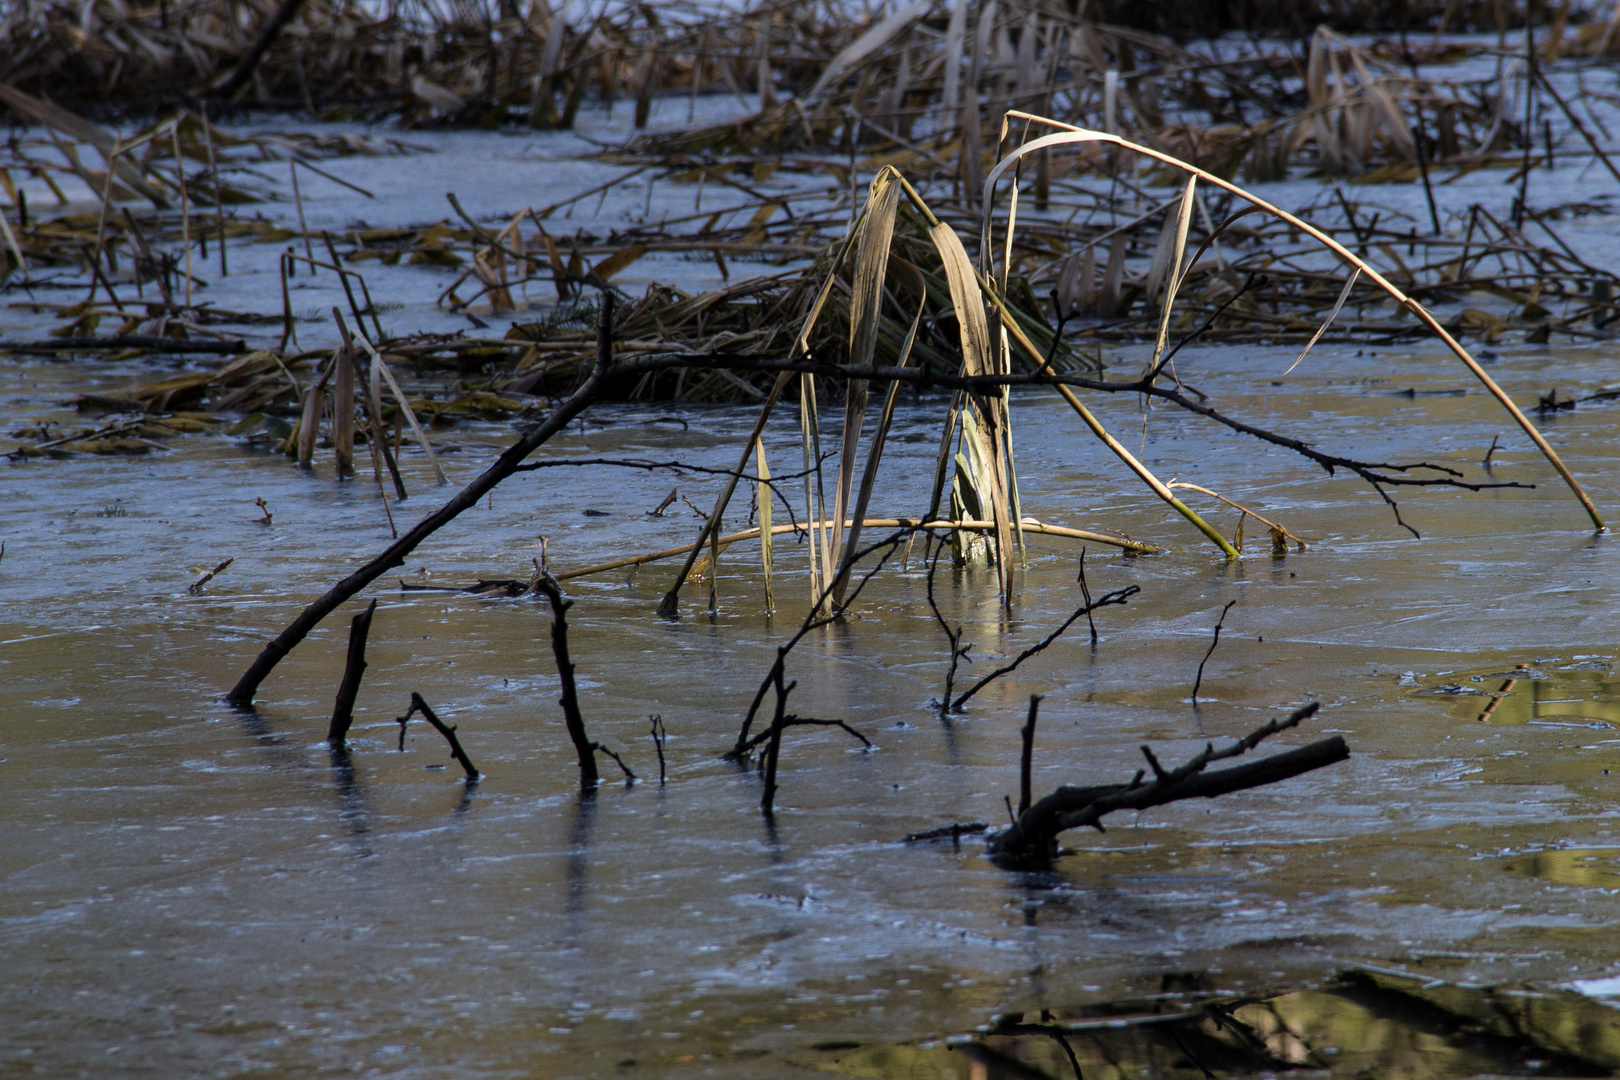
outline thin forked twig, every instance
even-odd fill
[[[953,631],[941,612],[934,595],[934,582],[939,558],[944,549],[946,540],[941,537],[930,560],[926,578],[926,594],[932,613],[948,640],[951,655],[946,675],[944,691],[937,704],[941,721],[948,720],[952,692],[959,663],[964,660],[973,662],[968,655],[973,643],[962,644],[963,627],[959,626]]]
[[[678,474],[685,472],[732,477],[751,482],[763,484],[770,488],[786,509],[794,532],[799,528],[790,501],[777,485],[781,482],[803,478],[811,470],[771,477],[736,470],[701,466],[677,460],[661,462],[632,459],[585,458],[581,459],[561,459],[526,463],[518,467],[514,472],[527,472],[550,468],[566,467],[609,466],[652,471],[668,470]],[[832,456],[830,451],[823,455],[823,460]]]
[[[963,704],[992,681],[1015,670],[1027,659],[1042,652],[1067,630],[1080,617],[1102,607],[1125,604],[1129,598],[1141,591],[1139,586],[1133,585],[1107,593],[1093,603],[1087,603],[1078,608],[1057,628],[1039,643],[1025,650],[1009,664],[992,672],[981,679],[951,703],[951,712],[959,712]]]

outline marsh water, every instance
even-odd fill
[[[786,740],[775,819],[762,819],[757,773],[721,761],[771,660],[809,606],[802,547],[779,539],[770,615],[756,543],[737,543],[722,558],[715,615],[694,586],[675,622],[653,616],[674,565],[570,580],[572,637],[588,727],[641,776],[582,797],[562,720],[544,602],[417,588],[530,576],[542,540],[557,571],[690,542],[719,486],[714,478],[589,467],[548,469],[508,481],[369,591],[379,600],[347,763],[323,743],[354,603],[295,650],[244,713],[219,702],[256,651],[308,601],[387,544],[390,528],[370,477],[342,482],[235,437],[194,437],[147,456],[23,461],[0,472],[0,816],[0,1075],[757,1076],[821,1070],[870,1077],[1065,1076],[1066,1050],[1009,1020],[1058,1025],[1087,1077],[1304,1070],[1320,1075],[1608,1074],[1620,1069],[1620,813],[1617,552],[1501,410],[1437,344],[1320,347],[1286,379],[1295,351],[1267,346],[1188,348],[1178,373],[1232,413],[1336,451],[1380,461],[1426,460],[1527,488],[1396,491],[1411,536],[1367,487],[1198,419],[1114,397],[1093,407],[1156,473],[1220,490],[1304,536],[1309,547],[1276,558],[1251,526],[1245,560],[1231,565],[1134,481],[1051,392],[1014,393],[1014,435],[1024,512],[1052,524],[1120,530],[1166,550],[1136,559],[1090,545],[1085,565],[1092,592],[1139,585],[1128,605],[1099,612],[1095,648],[1082,625],[944,722],[935,711],[949,651],[928,609],[922,560],[885,566],[848,620],[812,635],[791,654],[794,709],[860,729],[872,750],[834,729],[794,729]],[[953,822],[1005,821],[1029,694],[1042,694],[1033,786],[1128,781],[1146,743],[1173,762],[1313,700],[1323,711],[1279,746],[1342,733],[1350,761],[1273,787],[1118,818],[1103,835],[1076,835],[1049,872],[1012,874],[986,861],[978,840],[904,845],[905,834]],[[941,568],[940,605],[973,644],[970,679],[1041,639],[1080,603],[1078,542],[1034,535],[1004,616],[990,570]],[[647,457],[729,468],[756,415],[752,407],[602,406],[546,446],[548,458]],[[71,396],[158,378],[172,362],[10,359],[0,365],[4,428],[75,419]],[[1515,401],[1588,393],[1620,379],[1609,348],[1503,341],[1480,354]],[[947,398],[905,396],[873,505],[884,516],[923,512]],[[1614,405],[1549,415],[1542,428],[1602,509],[1620,517]],[[401,455],[411,497],[393,512],[413,523],[513,439],[518,423],[472,423],[435,435],[453,486],[440,489],[419,452]],[[468,786],[432,731],[394,723],[415,691],[453,724],[484,779]],[[798,420],[784,409],[764,437],[775,473],[798,469]],[[1234,601],[1195,705],[1191,685],[1226,602]],[[246,260],[224,289],[271,305]],[[660,784],[648,716],[667,726],[667,782]],[[1198,503],[1230,535],[1238,512]],[[11,308],[7,327],[39,326],[39,314]],[[194,594],[187,587],[227,557],[233,563]]]

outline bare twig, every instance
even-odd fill
[[[950,655],[943,694],[937,703],[941,721],[948,720],[954,682],[959,662],[963,660],[972,661],[968,655],[973,643],[962,644],[963,627],[960,625],[953,631],[941,612],[934,597],[934,581],[939,557],[945,546],[945,539],[941,538],[930,561],[926,577],[926,593],[929,604],[935,618],[948,640]]]
[[[803,478],[807,471],[768,477],[742,471],[697,465],[677,460],[659,462],[639,459],[581,458],[577,459],[559,459],[527,463],[517,468],[514,472],[527,472],[550,468],[600,466],[608,466],[651,471],[669,470],[678,474],[686,472],[732,477],[768,486],[786,509],[795,532],[799,528],[790,500],[777,485],[782,482]],[[676,498],[677,492],[673,492],[652,515],[662,517],[662,509]],[[822,455],[823,462],[834,454],[829,451]],[[699,516],[707,516],[699,509]]]
[[[613,759],[620,768],[627,782],[632,783],[638,779],[636,775],[628,766],[619,755],[599,742],[591,742],[592,750],[606,755]]]
[[[775,737],[772,742],[773,750],[779,743],[780,730],[784,726],[786,697],[795,684],[784,684],[783,676],[785,661],[792,649],[811,631],[837,621],[854,602],[901,542],[918,528],[909,527],[859,551],[851,560],[852,564],[868,555],[881,550],[883,554],[874,566],[864,573],[843,604],[829,613],[822,614],[831,595],[832,585],[827,586],[811,607],[795,634],[784,644],[778,647],[775,661],[761,684],[745,717],[735,744],[723,757],[741,760],[758,741],[750,739],[751,726],[767,692],[775,688],[776,706],[772,727]],[[774,777],[774,756],[767,767],[773,769],[769,775]],[[768,776],[768,791],[774,792]],[[769,813],[769,800],[765,807]]]
[[[1092,647],[1094,651],[1098,643],[1098,634],[1092,610],[1092,599],[1085,573],[1085,562],[1086,548],[1082,547],[1079,559],[1079,566],[1077,580],[1081,587],[1083,599],[1087,609],[1087,616]]]
[[[659,764],[659,780],[660,786],[664,785],[666,781],[664,742],[667,737],[667,733],[662,720],[661,714],[653,714],[649,716],[650,734],[654,742]]]
[[[1231,608],[1238,602],[1233,600],[1227,602],[1223,608],[1214,630],[1211,644],[1198,668],[1192,693],[1192,702],[1196,704],[1203,674],[1205,665],[1218,644],[1225,617]]]
[[[781,725],[783,729],[796,726],[815,726],[840,728],[862,743],[863,747],[871,750],[872,744],[864,735],[844,721],[835,719],[825,719],[802,717],[785,713]],[[767,728],[749,739],[743,750],[742,756],[749,754],[762,743],[771,738],[771,729]]]
[[[194,595],[200,593],[203,586],[234,563],[234,557],[226,559],[204,574],[195,582],[187,588],[187,592]],[[269,517],[268,510],[266,512],[266,521]]]

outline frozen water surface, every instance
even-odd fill
[[[1310,540],[1308,551],[1227,564],[1136,483],[1047,390],[1014,393],[1015,436],[1025,511],[1053,524],[1121,529],[1169,551],[1135,560],[1092,548],[1086,562],[1093,591],[1139,584],[1139,597],[1099,614],[1099,647],[1075,631],[945,724],[930,710],[946,665],[917,562],[876,578],[853,619],[806,639],[788,664],[801,714],[846,719],[874,742],[870,753],[836,730],[790,732],[775,824],[760,819],[757,775],[720,761],[765,669],[805,608],[801,550],[778,542],[775,617],[764,614],[757,547],[738,544],[723,561],[716,618],[692,595],[679,622],[652,617],[672,566],[572,581],[574,644],[591,735],[623,753],[644,780],[581,800],[559,712],[546,609],[532,601],[398,590],[397,578],[453,584],[528,574],[542,534],[559,569],[689,542],[699,522],[679,501],[661,518],[647,515],[672,487],[706,507],[714,480],[562,468],[519,477],[436,536],[373,591],[379,600],[349,769],[334,766],[322,741],[343,658],[346,619],[329,619],[266,683],[252,715],[218,703],[258,647],[312,597],[385,545],[389,532],[374,490],[219,437],[182,440],[161,456],[23,462],[0,471],[0,784],[6,842],[0,849],[0,1070],[9,1076],[365,1073],[408,1076],[762,1075],[824,1067],[860,1075],[967,1075],[979,1060],[936,1040],[1006,1015],[1222,993],[1273,995],[1268,1044],[1352,1056],[1391,979],[1456,1017],[1475,1006],[1435,995],[1506,983],[1595,1030],[1580,1061],[1610,1069],[1620,893],[1620,686],[1613,677],[1620,556],[1500,410],[1437,343],[1323,347],[1284,380],[1293,351],[1265,346],[1192,347],[1177,368],[1228,412],[1364,459],[1436,461],[1485,479],[1479,462],[1499,435],[1491,476],[1534,489],[1396,492],[1414,539],[1366,487],[1197,419],[1112,397],[1094,407],[1160,476],[1192,480],[1250,504]],[[1006,874],[973,843],[903,846],[901,835],[951,821],[1003,821],[1028,694],[1043,693],[1034,786],[1128,779],[1146,742],[1174,760],[1313,699],[1324,711],[1286,745],[1340,732],[1352,760],[1279,786],[1119,819],[1042,874]],[[611,175],[574,135],[410,134],[434,153],[324,165],[377,193],[374,201],[311,177],[303,184],[313,228],[447,218],[449,189],[480,219],[545,205]],[[1037,640],[1079,604],[1075,544],[1037,536],[1004,621],[989,572],[942,571],[941,603],[974,644],[970,677]],[[642,455],[726,465],[753,421],[753,408],[606,407],[551,442],[548,456]],[[164,363],[7,359],[0,368],[3,423],[72,419],[71,394],[148,380]],[[1490,372],[1523,405],[1548,389],[1585,394],[1619,378],[1608,343],[1538,346],[1505,339],[1489,351]],[[921,513],[945,399],[906,395],[874,504],[884,514]],[[1546,435],[1610,518],[1620,514],[1613,406],[1549,417]],[[433,308],[443,271],[364,264],[373,293],[404,329],[458,330],[466,321]],[[277,310],[276,249],[243,245],[204,298],[236,310]],[[487,778],[469,789],[421,724],[397,747],[397,717],[415,690],[441,710]],[[690,210],[692,186],[658,183],[577,212],[582,227]],[[514,435],[508,424],[470,424],[445,438],[452,485],[471,477]],[[1608,178],[1576,161],[1532,179],[1538,205],[1608,193]],[[1483,170],[1439,188],[1448,207],[1507,203],[1502,173]],[[713,264],[647,258],[621,280],[712,284]],[[420,454],[406,452],[409,521],[442,499]],[[1610,256],[1611,215],[1561,223],[1570,243]],[[779,472],[795,468],[798,421],[784,411],[765,435]],[[1196,708],[1187,699],[1216,615],[1235,599]],[[341,296],[327,277],[299,281],[295,308],[321,312]],[[1355,191],[1422,220],[1420,188]],[[668,725],[669,782],[658,786],[648,715]],[[51,320],[15,307],[0,313],[6,335],[43,331]],[[1262,191],[1294,207],[1323,197],[1314,181]],[[1507,1067],[1502,1059],[1446,1058],[1450,1075]],[[603,140],[623,135],[624,111],[582,131]],[[234,564],[195,596],[186,586],[227,556]],[[330,343],[328,322],[299,323],[305,345]],[[1350,1061],[1283,1057],[1303,1069]],[[1109,347],[1124,368],[1141,351]]]

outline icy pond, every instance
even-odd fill
[[[720,481],[587,468],[546,470],[509,481],[368,592],[379,600],[348,767],[334,765],[324,741],[353,603],[293,652],[245,714],[220,700],[269,635],[390,538],[376,490],[223,436],[181,440],[160,456],[20,461],[0,471],[0,957],[0,1075],[756,1076],[824,1072],[876,1077],[1067,1075],[1063,1049],[982,1033],[1012,1014],[1066,1025],[1085,1076],[1200,1075],[1194,1068],[1437,1077],[1498,1073],[1605,1075],[1619,1068],[1620,682],[1615,675],[1620,557],[1513,423],[1437,341],[1321,347],[1284,379],[1297,348],[1192,346],[1178,372],[1234,415],[1370,460],[1425,460],[1535,488],[1397,493],[1413,538],[1367,486],[1193,417],[1110,397],[1092,405],[1154,471],[1239,497],[1309,542],[1275,559],[1251,532],[1245,560],[1231,565],[1129,475],[1050,390],[1012,395],[1024,512],[1056,525],[1120,530],[1167,550],[1134,559],[1091,545],[1085,561],[1092,592],[1140,585],[1129,604],[1098,612],[1098,645],[1079,627],[944,723],[933,710],[948,656],[916,558],[873,579],[851,619],[809,637],[790,660],[796,710],[854,725],[872,750],[836,730],[796,729],[786,741],[775,820],[761,819],[759,776],[720,760],[779,645],[806,607],[803,548],[777,542],[774,617],[765,614],[757,545],[738,543],[723,560],[715,618],[692,593],[678,622],[653,617],[673,564],[568,582],[585,719],[643,778],[582,797],[562,723],[544,601],[399,588],[529,576],[542,534],[559,570],[690,542],[701,522],[682,501],[650,515],[671,488],[706,510]],[[1074,834],[1051,872],[1011,874],[985,860],[980,841],[903,845],[903,835],[950,822],[1004,822],[1029,694],[1043,694],[1034,787],[1128,781],[1144,743],[1174,762],[1315,699],[1324,709],[1285,745],[1342,733],[1350,761],[1274,787],[1112,819],[1107,834]],[[420,137],[435,153],[325,164],[378,198],[304,181],[311,228],[438,220],[453,189],[475,217],[506,215],[596,183],[576,137],[467,133]],[[1034,535],[1003,619],[993,571],[941,570],[940,605],[974,645],[969,678],[1042,638],[1079,604],[1079,542]],[[754,406],[597,408],[544,449],[547,456],[677,458],[728,468],[755,418]],[[73,418],[72,395],[132,386],[175,362],[0,360],[0,428]],[[1508,336],[1478,355],[1515,400],[1590,394],[1620,378],[1608,343],[1532,345]],[[873,506],[888,515],[921,514],[947,396],[905,394]],[[1620,520],[1615,405],[1546,416],[1540,426],[1600,508]],[[421,453],[403,453],[412,522],[486,465],[517,425],[473,422],[436,436],[452,486],[438,488]],[[394,325],[439,331],[466,325],[432,305],[445,277],[427,268],[365,269]],[[207,296],[235,310],[280,311],[274,254],[247,246]],[[435,704],[486,776],[469,787],[431,731],[395,725],[413,691]],[[602,218],[692,200],[675,188],[620,192]],[[1478,172],[1444,191],[1453,204],[1507,198],[1500,173]],[[798,452],[798,419],[783,409],[764,434],[785,472]],[[1248,1031],[1254,1060],[1215,1060],[1219,1015]],[[320,313],[342,294],[322,278],[300,281],[295,307]],[[51,320],[17,307],[0,310],[5,336],[42,332]],[[1234,601],[1195,706],[1190,686],[1226,602]],[[1597,215],[1567,234],[1600,251],[1614,219]],[[659,785],[648,716],[667,726],[668,782]],[[622,283],[671,278],[684,264],[646,259]],[[1421,191],[1390,187],[1377,198],[1418,213]],[[196,595],[187,586],[226,557],[236,561]],[[331,325],[311,317],[299,336],[327,343]],[[713,264],[690,263],[692,290],[712,283]],[[1238,513],[1199,505],[1229,535]],[[1278,185],[1296,207],[1312,192]]]

